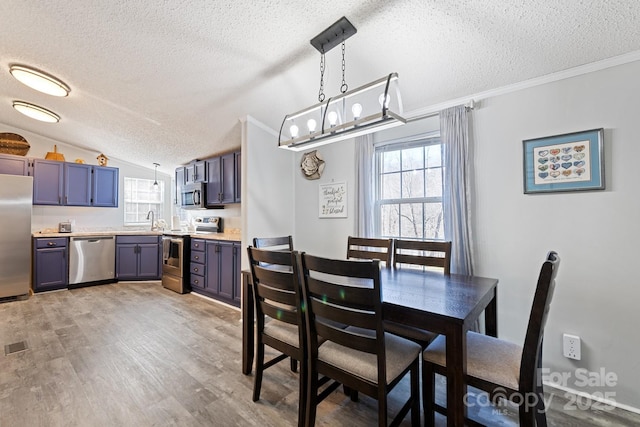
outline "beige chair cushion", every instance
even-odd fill
[[[273,319],[264,325],[264,334],[265,334],[279,340],[291,345],[295,347],[299,347],[299,334],[298,327],[294,325]]]
[[[467,375],[513,389],[518,389],[520,364],[522,355],[522,347],[516,344],[489,336],[472,332],[467,332]],[[425,361],[441,366],[446,367],[446,340],[445,336],[439,336],[428,346],[423,355]]]
[[[378,381],[376,355],[363,352],[342,346],[328,340],[318,349],[318,359],[345,371],[375,383]],[[385,332],[386,360],[386,380],[387,384],[396,378],[419,356],[421,349],[420,345],[408,340]],[[346,330],[358,332],[364,335],[375,336],[373,331],[348,326]]]
[[[385,321],[384,326],[385,331],[406,338],[426,344],[431,342],[438,335],[426,330],[397,323]]]

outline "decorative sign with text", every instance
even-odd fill
[[[347,218],[347,182],[331,182],[333,183],[319,185],[319,218]]]

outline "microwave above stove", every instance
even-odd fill
[[[179,203],[181,208],[186,209],[202,209],[206,208],[206,184],[202,183],[195,183],[185,186],[181,187],[179,190]]]

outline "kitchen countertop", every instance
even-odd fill
[[[44,230],[39,232],[33,232],[32,236],[36,238],[70,237],[110,236],[121,235],[162,235],[164,231],[158,230],[147,230],[113,230],[91,231],[77,231],[69,233],[62,233],[55,231]],[[241,241],[241,232],[234,230],[230,230],[232,231],[220,233],[200,234],[193,233],[187,234],[194,238],[213,240]]]
[[[55,231],[41,231],[32,233],[32,237],[78,237],[101,236],[128,235],[162,235],[162,231],[156,230],[152,231],[147,229],[145,230],[114,230],[92,231],[79,231],[68,233],[62,233]]]

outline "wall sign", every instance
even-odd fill
[[[347,182],[331,182],[333,183],[319,185],[319,218],[347,218]]]

